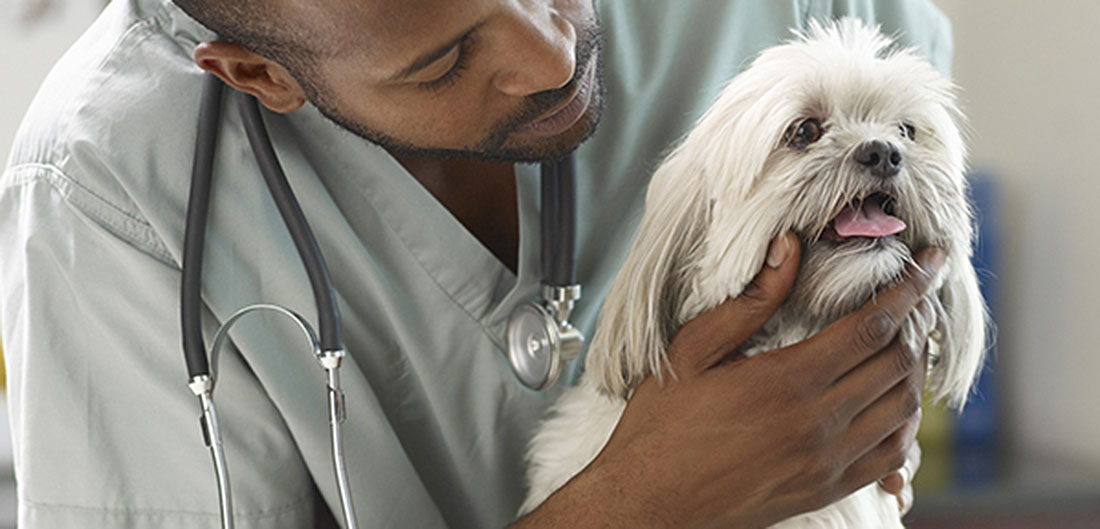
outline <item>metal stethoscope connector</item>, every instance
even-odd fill
[[[581,296],[581,285],[556,286],[544,284],[542,288],[542,300],[525,303],[514,310],[509,319],[507,331],[507,342],[509,361],[515,375],[523,385],[533,390],[543,390],[553,385],[561,373],[563,364],[577,357],[584,344],[584,337],[568,320],[574,304]]]

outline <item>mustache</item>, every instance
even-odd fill
[[[529,124],[552,109],[560,105],[573,95],[579,83],[589,72],[589,68],[585,68],[590,62],[592,57],[599,54],[602,35],[598,25],[593,25],[582,33],[575,46],[575,65],[572,78],[562,87],[537,93],[526,97],[520,108],[498,125],[488,139],[480,147],[488,149],[502,144],[511,133]]]

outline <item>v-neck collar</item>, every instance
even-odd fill
[[[504,348],[504,334],[508,316],[515,305],[536,298],[540,281],[539,170],[538,165],[516,164],[515,169],[519,242],[516,274],[494,255],[392,156],[383,149],[345,131],[338,131],[310,104],[291,115],[298,141],[313,144],[311,161],[322,180],[330,181],[329,192],[354,192],[354,197],[333,198],[344,204],[364,203],[373,209],[384,226],[368,226],[355,229],[388,230],[396,236],[428,278],[468,315],[481,324],[499,347]],[[268,124],[275,135],[281,124]],[[318,137],[329,139],[323,144],[315,144]]]
[[[539,282],[539,257],[538,166],[516,165],[517,211],[520,231],[517,268],[515,274],[497,258],[399,163],[386,153],[384,170],[371,178],[367,197],[388,225],[404,242],[406,246],[425,271],[446,294],[473,318],[481,322],[503,346],[503,329],[512,307],[532,296]]]

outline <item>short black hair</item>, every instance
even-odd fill
[[[191,17],[218,35],[219,39],[237,43],[256,53],[285,67],[296,77],[311,71],[315,62],[326,49],[323,37],[306,35],[301,21],[289,20],[271,0],[172,0],[175,4]]]

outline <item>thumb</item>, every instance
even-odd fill
[[[739,295],[701,314],[684,325],[670,345],[669,356],[676,372],[701,372],[720,363],[741,344],[759,330],[775,312],[786,297],[796,278],[800,262],[801,246],[796,234],[789,231],[777,237],[771,242],[764,267]]]

